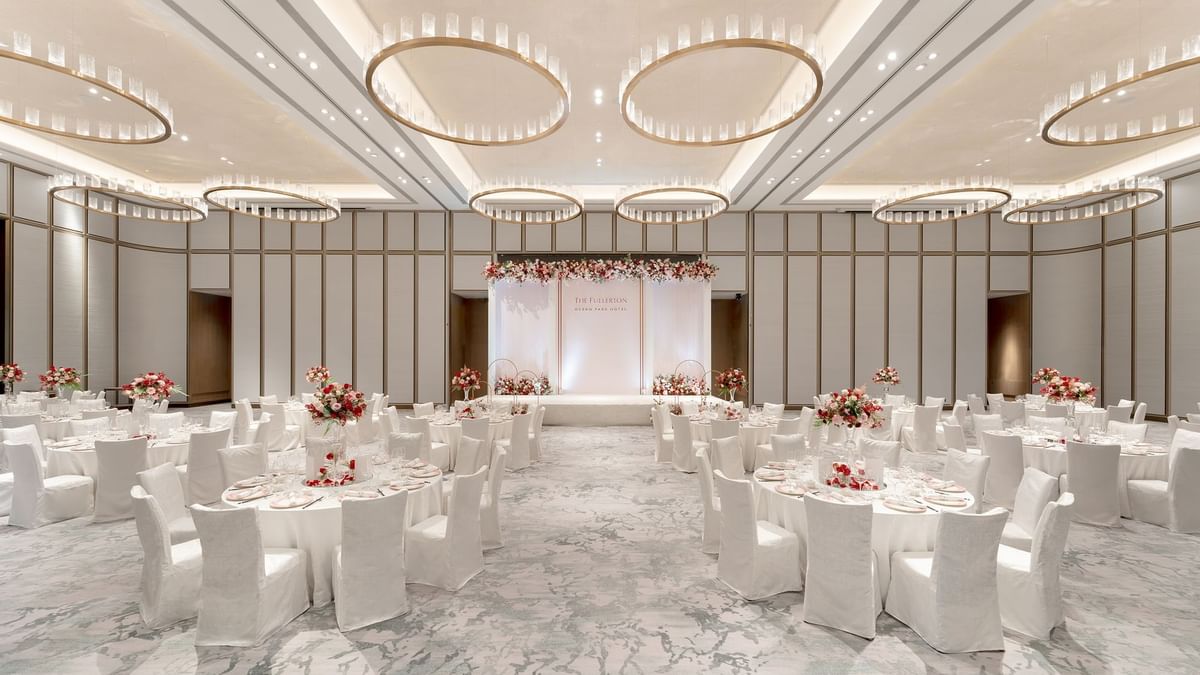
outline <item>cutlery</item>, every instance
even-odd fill
[[[941,509],[933,507],[926,502],[922,499],[915,499],[919,504],[923,505],[928,509],[932,511],[940,513]]]
[[[325,498],[325,496],[322,496],[317,498],[317,499],[302,507],[300,508],[302,509],[306,509],[311,506],[317,503]]]

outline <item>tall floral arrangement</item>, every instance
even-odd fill
[[[174,393],[184,394],[165,373],[152,371],[135,377],[128,383],[122,386],[123,392],[132,400],[144,400],[152,402],[156,402],[167,398]]]
[[[523,395],[546,394],[550,393],[550,384],[548,376],[541,375],[533,378],[526,376],[518,377],[500,376],[495,379],[492,389],[493,393],[500,395]]]
[[[900,375],[897,368],[890,366],[885,366],[875,372],[872,378],[872,382],[878,384],[882,384],[889,387],[899,385],[901,382]]]
[[[355,390],[350,383],[341,384],[334,382],[329,382],[315,392],[315,400],[305,406],[313,422],[342,426],[361,417],[366,410],[367,402],[362,392]]]
[[[0,364],[0,380],[6,384],[12,384],[24,381],[24,372],[17,362]]]
[[[694,378],[678,373],[669,375],[661,374],[656,376],[652,384],[652,394],[657,396],[666,395],[675,396],[698,395],[706,395],[711,391],[703,378]]]
[[[310,383],[322,387],[333,380],[332,375],[327,367],[323,365],[315,365],[307,369],[305,376],[305,380]]]
[[[877,428],[883,424],[882,405],[875,399],[867,395],[863,387],[830,392],[827,402],[816,411],[816,422],[820,424],[838,427],[858,428],[862,427]]]
[[[471,398],[471,393],[480,383],[482,379],[480,372],[465,365],[455,373],[451,379],[451,386],[454,391],[460,391],[464,393],[464,398],[468,400]]]
[[[1058,369],[1047,367],[1042,367],[1032,374],[1032,383],[1049,384],[1053,379],[1062,376]]]
[[[1049,401],[1056,403],[1069,401],[1086,403],[1090,405],[1095,404],[1097,389],[1092,383],[1083,381],[1077,377],[1057,375],[1041,387],[1040,393],[1046,396]]]
[[[483,275],[488,282],[506,281],[516,283],[548,283],[554,280],[585,280],[595,282],[629,279],[644,279],[657,282],[681,280],[711,281],[716,275],[718,268],[706,260],[684,261],[674,261],[666,259],[635,260],[627,256],[620,259],[595,259],[544,261],[539,259],[520,261],[489,262],[484,266]]]
[[[39,376],[41,388],[46,391],[57,391],[60,389],[65,389],[76,390],[81,388],[81,377],[75,368],[71,367],[58,367],[50,364],[49,370]]]
[[[739,368],[728,368],[717,374],[715,378],[715,384],[731,402],[735,395],[745,389],[748,383],[745,373]]]

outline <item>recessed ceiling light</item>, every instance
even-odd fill
[[[867,112],[868,115],[872,115],[874,114],[874,110],[873,109],[869,109]]]
[[[886,69],[886,64],[882,62],[878,64],[877,69],[877,70],[882,71]]]
[[[836,116],[840,116],[841,114],[841,110],[839,109],[835,109],[832,113]]]
[[[791,158],[794,159],[798,158],[798,153],[795,153],[791,155]]]
[[[326,108],[322,108],[320,112],[324,115],[328,115],[328,111]]]
[[[769,178],[768,178],[766,182],[769,184],[773,184],[774,183],[776,179],[773,177]]]
[[[604,94],[603,90],[600,88],[596,88],[593,93],[594,98],[602,98]]]
[[[982,165],[982,163],[980,162],[975,164],[976,167],[981,167]]]
[[[1123,89],[1119,90],[1118,89],[1117,96],[1125,96],[1127,92]]]
[[[265,58],[265,54],[261,51],[256,51],[255,56],[259,59],[261,59]]]
[[[366,116],[362,116],[362,118],[361,118],[363,122],[368,122],[369,120],[370,119]]]
[[[336,118],[332,115],[328,118],[330,122],[336,121]]]
[[[930,60],[935,60],[938,56],[937,52],[932,52],[928,54],[927,58]]]
[[[831,123],[834,122],[834,118],[831,116],[827,118],[827,122]]]
[[[223,161],[227,161],[227,157],[223,156],[219,158],[221,159],[219,160]]]
[[[267,64],[270,69],[276,69],[277,67],[275,63],[274,62],[271,62]]]
[[[407,184],[407,179],[403,176],[397,176],[398,180],[403,184]]]
[[[189,140],[189,136],[185,134],[184,134],[180,136],[180,139],[184,142],[188,142]]]
[[[99,94],[99,90],[95,87],[88,87],[88,92],[93,95]]]
[[[918,64],[915,68],[916,71],[921,71],[925,69],[926,68],[926,64],[922,63]]]
[[[107,102],[111,102],[112,100],[109,96],[105,95],[101,95],[102,100],[106,101]]]
[[[887,54],[887,60],[890,61],[895,61],[897,58],[897,53],[894,51],[892,51]]]
[[[429,183],[431,183],[431,179],[427,176],[423,176],[422,179],[422,180],[428,184]]]
[[[315,61],[310,61],[309,64],[309,69],[314,70],[318,69],[318,63]]]
[[[860,116],[859,119],[860,122],[864,122],[867,121],[868,118],[865,116]]]
[[[298,58],[302,60],[308,59],[307,58],[307,56],[306,52],[302,50],[298,52]]]
[[[986,159],[982,161],[985,163],[990,163],[990,158],[985,158]]]
[[[1110,97],[1106,97],[1102,99],[1102,103],[1108,103],[1112,100],[1111,99]]]
[[[358,115],[362,115],[362,111],[363,112],[361,108],[356,108],[355,110],[355,114]]]
[[[831,152],[831,150],[830,148],[826,148],[823,152],[827,154]]]
[[[1032,137],[1026,137],[1023,141],[1027,143],[1032,141]]]

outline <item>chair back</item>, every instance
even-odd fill
[[[498,507],[499,499],[507,462],[507,450],[497,445],[493,445],[493,450],[486,477],[486,483],[485,488],[490,498],[493,509]]]
[[[486,459],[484,441],[464,434],[458,444],[454,465],[455,474],[463,475],[472,474],[480,468],[481,459]]]
[[[1044,407],[1044,416],[1047,417],[1065,418],[1068,416],[1071,406],[1067,404],[1062,404],[1046,403]]]
[[[220,615],[230,616],[249,615],[246,620],[252,622],[257,609],[266,574],[264,553],[257,508],[216,509],[194,504],[190,509],[201,544],[203,564],[202,579],[202,603],[215,602],[233,611],[240,607],[241,611],[220,612]],[[205,606],[202,611],[216,608]]]
[[[1133,404],[1127,405],[1110,405],[1106,407],[1109,421],[1130,422],[1133,411]]]
[[[941,410],[940,406],[927,406],[916,406],[914,410],[913,427],[913,452],[937,452],[936,426]]]
[[[252,440],[247,438],[251,424],[254,420],[254,413],[247,398],[239,399],[235,404],[235,408],[237,415],[234,428],[234,433],[232,439],[234,443],[243,443]]]
[[[880,440],[867,438],[859,441],[868,465],[868,474],[877,479],[883,479],[883,467],[894,468],[899,467],[901,455],[901,443],[897,441]],[[873,459],[879,462],[875,473],[871,474],[870,465]]]
[[[37,456],[40,465],[46,462],[46,452],[42,443],[38,429],[33,425],[24,425],[24,426],[0,428],[0,439],[11,441],[17,443],[27,443],[33,447]]]
[[[429,418],[425,417],[406,417],[406,427],[409,433],[418,433],[422,434],[420,457],[427,462],[431,461],[432,453],[431,422]]]
[[[1147,411],[1147,405],[1144,401],[1137,404],[1132,417],[1132,422],[1136,424],[1141,424],[1145,422],[1145,418]]]
[[[715,494],[715,486],[713,476],[713,469],[712,464],[709,459],[708,453],[704,450],[696,450],[696,456],[700,467],[698,473],[703,503],[706,513],[714,513],[716,502],[714,498]]]
[[[232,486],[237,481],[261,475],[265,475],[268,471],[268,454],[266,448],[258,443],[226,447],[217,450],[218,462],[224,487]]]
[[[681,403],[681,407],[684,415],[691,416],[695,415],[699,413],[699,402],[695,400],[683,400]]]
[[[260,406],[271,404],[278,404],[278,395],[260,395],[258,403],[259,402]]]
[[[513,454],[519,457],[528,457],[529,453],[530,437],[530,431],[532,420],[532,416],[527,413],[512,416],[512,430],[510,442]]]
[[[982,505],[988,471],[991,461],[990,456],[973,454],[957,449],[948,449],[943,475],[944,480],[952,481],[964,487],[975,498],[975,512],[979,512]]]
[[[684,448],[691,452],[692,442],[692,436],[691,421],[689,416],[681,414],[671,414],[670,417],[675,448]]]
[[[133,517],[130,488],[137,484],[137,474],[148,468],[147,447],[147,438],[130,439],[113,441],[96,440],[94,444],[97,461],[97,471],[94,521],[99,522]]]
[[[1026,423],[1030,428],[1058,434],[1060,438],[1065,436],[1067,429],[1067,421],[1065,417],[1050,417],[1035,415],[1028,415],[1026,419]]]
[[[740,433],[740,423],[736,420],[731,420],[715,419],[711,421],[711,439],[738,437]]]
[[[1068,492],[1061,495],[1057,501],[1050,501],[1044,506],[1033,532],[1033,539],[1031,547],[1031,572],[1040,582],[1044,596],[1057,604],[1061,604],[1061,592],[1059,584],[1059,573],[1062,556],[1067,542],[1072,508],[1074,504],[1074,495]]]
[[[988,502],[1013,509],[1017,488],[1023,475],[1024,467],[1022,441],[1021,437],[1003,433],[987,431],[981,435],[981,451],[983,455],[989,456],[991,460],[988,470],[984,496]]]
[[[462,433],[463,437],[475,438],[486,443],[492,439],[491,434],[491,424],[489,419],[485,418],[471,418],[461,420]]]
[[[960,400],[956,400],[954,403],[949,417],[956,422],[960,427],[965,426],[969,410],[967,402]]]
[[[800,433],[788,434],[790,435],[776,434],[771,435],[770,440],[773,456],[779,461],[798,460],[804,452],[806,435]]]
[[[540,445],[540,442],[546,409],[545,405],[538,405],[536,408],[536,417],[533,425],[534,441]]]
[[[945,402],[945,397],[938,397],[926,396],[924,402],[925,406],[936,408],[940,412],[944,406]]]
[[[1192,430],[1182,426],[1171,434],[1168,450],[1168,466],[1172,465],[1179,450],[1183,448],[1200,448],[1200,428]]]
[[[1067,469],[1069,490],[1075,497],[1073,517],[1076,521],[1101,526],[1117,526],[1120,519],[1120,500],[1118,491],[1120,446],[1091,444],[1068,441],[1066,445],[1067,451]]]
[[[260,422],[260,431],[263,426],[269,427],[266,449],[271,450],[281,449],[287,422],[287,416],[283,404],[271,403],[260,405],[264,417],[271,416],[264,422]]]
[[[227,429],[231,430],[235,427],[238,415],[237,410],[229,411],[214,410],[210,413],[208,425],[209,429]]]
[[[402,491],[386,496],[367,499],[345,498],[341,504],[341,568],[344,579],[366,582],[373,579],[387,579],[403,573],[404,549],[404,533],[406,528],[408,492]],[[392,589],[390,584],[380,584],[376,591]]]
[[[893,406],[893,408],[899,408],[905,406],[905,396],[901,394],[885,394],[883,404]]]
[[[41,496],[44,488],[44,477],[42,464],[33,446],[29,443],[4,440],[3,445],[4,453],[8,458],[12,472],[13,484],[8,525],[26,528],[35,528],[39,525]]]
[[[388,435],[388,448],[389,456],[393,459],[407,460],[420,459],[429,463],[431,457],[422,455],[425,435],[421,433],[405,432],[394,432]]]
[[[722,532],[719,561],[728,555],[752,562],[757,542],[757,526],[752,489],[749,481],[730,478],[719,468],[713,472],[721,507]]]
[[[454,487],[449,500],[446,527],[446,542],[452,555],[458,550],[478,551],[482,549],[480,521],[480,507],[487,467],[481,467],[469,474],[457,474],[454,478]]]
[[[999,393],[987,393],[986,396],[988,410],[993,413],[996,413],[1000,412],[1005,402],[1004,394]]]
[[[119,411],[115,408],[99,408],[95,409],[81,409],[80,414],[83,420],[103,418],[111,420],[117,417]]]
[[[435,411],[435,404],[431,402],[426,403],[413,403],[413,416],[418,417],[428,417],[434,415]]]
[[[1026,409],[1024,401],[1003,401],[999,408],[1002,418],[1002,422],[1007,426],[1011,426],[1020,423],[1025,417]]]
[[[1143,423],[1143,424],[1128,423],[1116,421],[1108,421],[1107,430],[1109,434],[1121,437],[1131,442],[1140,442],[1144,441],[1147,433],[1148,425]]]
[[[947,449],[956,449],[966,451],[966,440],[964,431],[961,425],[948,420],[942,424]]]
[[[28,426],[32,426],[36,429],[39,439],[43,432],[41,414],[14,414],[0,415],[0,428],[7,429],[11,429]]]
[[[801,433],[801,423],[802,421],[800,417],[792,418],[779,418],[775,430],[775,435],[786,436],[795,435]]]
[[[173,413],[150,413],[148,416],[148,425],[152,433],[159,438],[169,437],[172,433],[181,428],[184,422],[184,414],[181,412]]]
[[[1169,525],[1172,530],[1185,533],[1193,533],[1200,532],[1200,491],[1194,489],[1200,479],[1200,443],[1194,443],[1188,446],[1176,448],[1171,454],[1168,478],[1168,491]]]
[[[164,463],[163,464],[147,469],[136,474],[139,485],[148,494],[154,497],[168,522],[185,516],[187,512],[184,495],[179,475],[172,463]]]
[[[111,423],[108,417],[99,417],[101,418],[83,419],[73,419],[68,422],[68,430],[70,435],[75,436],[94,436],[107,431],[111,430]]]
[[[973,415],[982,415],[987,413],[984,399],[975,394],[968,394],[968,400],[967,398],[969,412]]]
[[[1057,495],[1059,482],[1057,478],[1045,473],[1034,467],[1026,467],[1017,490],[1012,516],[1012,520],[1026,532],[1032,534],[1035,530],[1045,508]]]
[[[972,417],[976,435],[979,436],[983,433],[989,431],[999,431],[1003,430],[1003,423],[1001,414],[973,414]]]
[[[935,543],[931,574],[934,590],[934,616],[941,620],[954,621],[963,618],[965,607],[972,615],[985,612],[999,618],[999,601],[997,589],[997,555],[1008,513],[1003,509],[995,508],[983,514],[944,511],[940,514]]]
[[[786,408],[785,404],[779,403],[762,403],[762,412],[764,416],[779,419],[781,420],[785,412]]]
[[[807,552],[804,620],[850,632],[869,639],[874,637],[876,612],[875,595],[876,583],[873,568],[874,555],[871,546],[873,508],[870,503],[836,503],[813,495],[802,500],[807,528]]]
[[[141,486],[137,485],[131,487],[130,495],[138,537],[143,551],[142,582],[144,586],[155,587],[159,585],[162,577],[161,570],[171,565],[173,559],[167,518],[155,496],[146,492]]]
[[[741,478],[745,473],[740,443],[739,439],[732,437],[714,438],[710,443],[710,454],[713,458],[713,465],[727,476]]]
[[[88,411],[92,412],[106,409],[106,401],[98,398],[82,398],[73,402],[73,404],[79,412]]]
[[[187,504],[208,504],[218,502],[225,487],[218,457],[218,450],[231,446],[232,428],[219,428],[212,431],[192,433],[189,440],[187,468]],[[226,413],[232,415],[237,413]]]

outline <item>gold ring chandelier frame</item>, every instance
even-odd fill
[[[36,131],[72,139],[122,145],[143,145],[165,141],[172,136],[173,113],[169,105],[154,89],[145,87],[141,80],[125,73],[118,66],[107,66],[105,80],[96,76],[96,61],[93,56],[82,53],[77,54],[77,70],[66,66],[66,47],[60,43],[48,42],[46,59],[33,55],[31,39],[27,33],[13,31],[11,49],[0,48],[0,57],[79,80],[94,95],[108,99],[108,94],[119,97],[145,112],[149,118],[142,122],[101,121],[75,116],[70,130],[67,112],[46,111],[48,120],[38,107],[25,106],[20,117],[16,116],[13,102],[0,97],[0,122]]]
[[[459,35],[459,20],[457,14],[447,14],[442,25],[442,35],[437,34],[436,16],[426,13],[421,16],[420,35],[414,34],[412,18],[401,19],[398,37],[392,26],[385,26],[384,32],[369,49],[370,58],[366,61],[364,78],[367,92],[377,108],[401,124],[425,135],[460,144],[489,147],[518,145],[545,138],[563,126],[570,110],[571,90],[566,71],[560,68],[558,57],[550,55],[545,45],[536,43],[531,50],[528,33],[517,33],[515,48],[509,46],[509,29],[506,23],[495,23],[493,42],[486,41],[485,21],[479,17],[472,17],[469,37]],[[545,80],[551,87],[557,101],[549,113],[510,128],[498,125],[464,123],[461,129],[454,123],[447,123],[430,110],[430,119],[411,101],[400,100],[387,87],[377,72],[387,60],[401,53],[432,47],[457,47],[499,56],[522,65]]]
[[[714,217],[726,211],[730,204],[728,197],[718,187],[689,184],[672,186],[664,185],[632,189],[618,194],[615,204],[617,214],[630,221],[642,224],[684,224],[698,222]],[[634,203],[653,195],[666,193],[686,193],[695,196],[697,200],[705,202],[704,206],[691,209],[655,208],[650,205],[641,205]]]
[[[478,215],[500,222],[513,224],[536,223],[551,224],[565,222],[581,215],[583,208],[582,200],[565,187],[536,184],[532,185],[524,185],[515,183],[478,189],[469,199],[469,208]],[[529,193],[558,200],[562,203],[552,208],[537,208],[512,204],[505,206],[493,203],[496,197],[506,195],[519,195]]]
[[[727,15],[725,23],[725,37],[716,39],[711,19],[701,20],[699,42],[692,42],[690,25],[679,26],[674,50],[668,35],[659,35],[655,45],[642,46],[639,56],[630,58],[628,69],[623,70],[619,88],[619,108],[625,123],[637,133],[652,140],[677,146],[710,147],[740,143],[770,134],[798,120],[814,106],[823,88],[823,61],[814,36],[805,37],[803,26],[797,23],[789,30],[783,17],[774,19],[770,27],[770,38],[766,37],[761,15],[751,15],[749,36],[741,36],[738,15]],[[730,130],[730,124],[719,124],[715,133],[710,125],[699,129],[666,120],[655,119],[638,108],[634,98],[635,90],[648,77],[668,64],[696,54],[731,48],[749,48],[775,51],[792,57],[811,72],[813,82],[804,86],[799,93],[786,102],[784,93],[777,96],[778,105],[750,121],[738,119]]]
[[[1001,178],[973,176],[969,178],[959,177],[953,181],[944,178],[939,184],[916,185],[906,188],[875,201],[871,216],[879,222],[888,224],[925,223],[947,222],[963,217],[987,213],[1001,207],[1010,202],[1013,196],[1010,181]],[[986,197],[967,200],[954,200],[950,195],[980,194],[987,193]],[[917,206],[929,200],[945,200],[943,204],[934,203]],[[910,204],[911,208],[902,208]]]
[[[204,184],[203,199],[209,204],[224,209],[263,219],[284,222],[300,222],[321,223],[333,220],[341,215],[340,201],[306,185],[268,179],[264,182],[255,176],[246,181],[242,176],[218,176],[207,179]],[[303,202],[306,206],[280,206],[267,200],[282,200]],[[256,200],[241,194],[224,194],[246,192],[264,194],[264,199]]]
[[[1108,73],[1103,70],[1092,72],[1086,94],[1083,80],[1072,83],[1068,93],[1056,96],[1055,101],[1045,104],[1041,118],[1040,136],[1047,142],[1055,145],[1071,147],[1103,146],[1145,140],[1200,128],[1193,106],[1181,108],[1176,113],[1175,126],[1168,126],[1168,115],[1163,111],[1151,118],[1149,131],[1143,131],[1141,118],[1124,121],[1124,135],[1119,121],[1105,121],[1102,129],[1097,125],[1087,125],[1082,128],[1066,123],[1067,116],[1089,106],[1102,105],[1116,96],[1124,96],[1129,87],[1184,69],[1200,65],[1200,35],[1183,40],[1180,59],[1167,63],[1166,46],[1158,46],[1150,51],[1145,71],[1135,75],[1135,60],[1131,57],[1118,61],[1115,81],[1108,85]]]
[[[1096,181],[1089,187],[1079,183],[1068,189],[1065,185],[1052,193],[1015,198],[1003,208],[1003,220],[1008,223],[1036,225],[1074,222],[1134,210],[1150,204],[1165,196],[1165,182],[1157,176],[1132,176],[1107,182]]]
[[[168,190],[159,185],[147,182],[138,187],[132,179],[123,181],[87,174],[74,174],[60,173],[49,178],[49,193],[55,200],[94,212],[124,217],[163,222],[190,223],[206,219],[209,208],[203,199]]]

